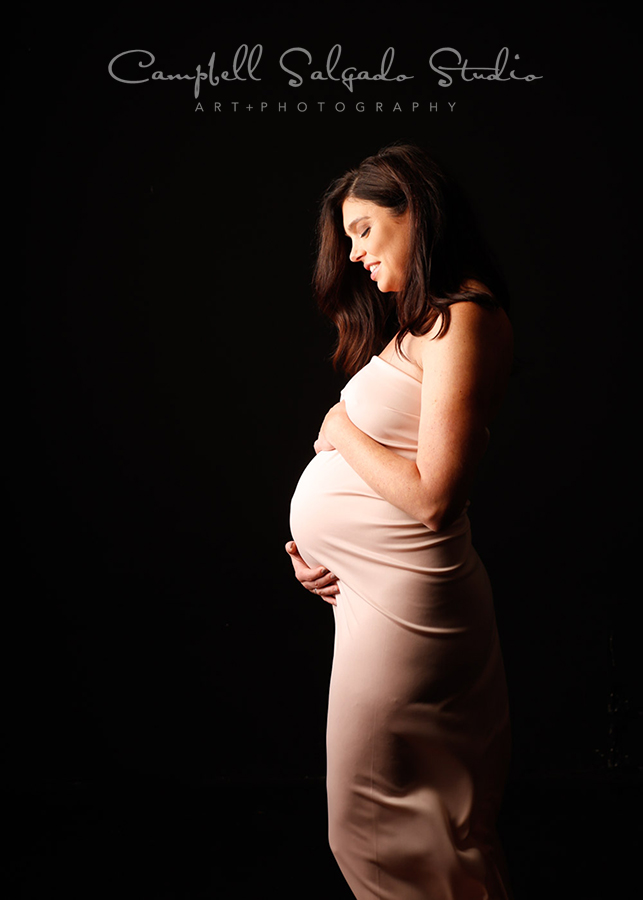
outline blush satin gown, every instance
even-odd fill
[[[488,576],[471,543],[467,510],[447,529],[436,534],[380,497],[351,469],[337,450],[318,452],[303,472],[291,502],[291,532],[303,559],[312,567],[324,565],[338,577],[340,591],[334,611],[336,632],[327,726],[327,781],[330,847],[357,900],[508,900],[510,894],[495,826],[509,755],[509,717],[505,678]],[[351,421],[368,435],[403,456],[416,458],[422,385],[410,375],[376,355],[348,383],[341,394]]]

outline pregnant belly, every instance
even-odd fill
[[[352,621],[364,621],[362,617],[366,608],[409,630],[422,634],[461,635],[457,645],[472,665],[480,663],[495,633],[492,593],[487,574],[471,543],[469,522],[466,511],[447,529],[436,533],[384,500],[355,473],[336,450],[318,453],[303,472],[291,501],[291,533],[304,560],[312,567],[324,565],[339,578],[341,606]]]
[[[292,499],[290,522],[292,535],[304,560],[311,566],[324,565],[341,578],[342,562],[348,557],[395,567],[426,571],[456,566],[467,556],[470,546],[468,520],[464,514],[446,531],[437,534],[386,501],[364,482],[336,450],[320,452],[313,458],[301,476]]]
[[[332,568],[340,549],[357,549],[363,544],[372,543],[374,536],[374,523],[381,522],[382,515],[393,508],[380,497],[354,472],[337,451],[325,451],[317,454],[304,470],[291,501],[290,525],[293,537],[303,558],[310,566],[323,565]]]
[[[384,500],[354,472],[336,450],[318,453],[304,470],[291,501],[291,533],[304,560],[311,567],[324,565],[339,578],[341,596],[357,595],[374,607],[410,627],[468,630],[472,627],[486,627],[490,621],[490,593],[486,574],[470,541],[469,521],[465,511],[448,529],[436,533]]]

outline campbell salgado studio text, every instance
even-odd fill
[[[194,96],[198,98],[202,81],[215,88],[227,82],[262,81],[258,73],[263,54],[263,45],[257,44],[251,48],[243,43],[235,52],[230,69],[217,70],[217,53],[213,51],[204,72],[198,63],[193,74],[169,73],[158,67],[145,77],[136,77],[136,68],[146,70],[155,65],[156,59],[151,51],[139,49],[124,51],[111,58],[108,67],[109,74],[118,82],[131,85],[141,84],[151,81],[194,81]],[[340,83],[352,93],[357,82],[402,82],[414,79],[414,75],[392,72],[395,60],[395,48],[389,47],[383,54],[379,71],[374,73],[352,66],[341,68],[342,46],[336,43],[328,53],[323,68],[310,69],[313,64],[313,56],[306,48],[296,47],[285,50],[279,57],[279,68],[289,76],[287,83],[290,87],[301,87],[307,79],[311,81],[327,81]],[[490,82],[522,81],[529,82],[543,78],[535,74],[519,75],[514,68],[509,69],[509,49],[503,46],[492,66],[473,65],[453,47],[443,47],[433,51],[428,60],[430,69],[439,76],[437,83],[440,87],[451,87],[457,74],[463,82],[485,81]],[[513,60],[520,60],[519,54],[513,54]]]

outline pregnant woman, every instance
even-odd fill
[[[291,503],[291,540],[286,546],[301,584],[334,605],[336,634],[327,727],[327,780],[330,846],[357,900],[505,900],[510,894],[494,827],[509,755],[509,724],[506,685],[488,576],[470,541],[468,498],[476,469],[489,440],[488,427],[501,403],[512,361],[512,337],[503,282],[455,188],[429,157],[414,146],[393,144],[331,184],[321,207],[315,285],[317,301],[339,330],[334,362],[352,376],[322,423],[313,458],[300,479]]]

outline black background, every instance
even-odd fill
[[[312,306],[310,285],[318,200],[331,179],[392,140],[414,140],[429,149],[463,185],[502,261],[512,295],[517,367],[471,502],[474,541],[492,577],[515,724],[511,796],[536,797],[545,784],[595,801],[596,783],[611,786],[596,845],[625,816],[640,769],[640,708],[635,694],[633,433],[634,283],[634,48],[631,22],[611,3],[570,3],[534,8],[403,2],[383,8],[351,4],[341,7],[182,5],[167,13],[153,7],[36,8],[15,21],[8,107],[14,163],[5,176],[20,244],[6,267],[16,275],[8,299],[10,368],[5,412],[10,440],[5,626],[8,665],[4,780],[16,812],[47,797],[93,796],[118,789],[126,807],[135,789],[213,791],[275,790],[273,810],[289,785],[321,783],[324,770],[324,717],[333,638],[332,613],[295,583],[286,553],[289,500],[323,417],[346,380],[328,362],[334,335]],[[216,51],[216,72],[228,67],[242,43],[264,45],[258,82],[202,85],[198,112],[191,81],[118,84],[106,71],[110,59],[127,49],[148,49],[164,72],[192,73]],[[288,47],[307,47],[318,70],[335,42],[342,44],[342,64],[377,72],[386,47],[396,48],[391,74],[414,75],[402,84],[306,82],[290,88],[278,58]],[[543,76],[534,82],[438,84],[428,57],[444,45],[457,48],[472,64],[490,66],[507,45],[517,73]],[[34,849],[21,856],[22,888],[51,886]],[[554,855],[547,891],[553,897],[565,863]],[[219,896],[254,896],[231,888]]]

